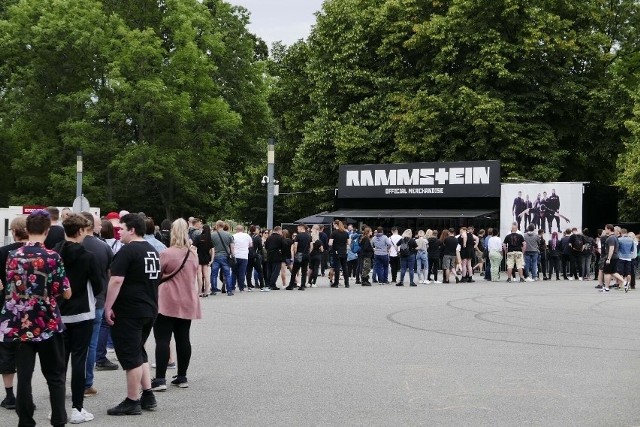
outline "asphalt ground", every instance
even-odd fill
[[[636,426],[640,425],[640,291],[599,293],[593,281],[544,281],[532,283],[488,283],[476,276],[476,283],[425,285],[410,287],[380,286],[331,289],[326,279],[319,279],[320,288],[297,291],[238,293],[231,298],[223,294],[202,299],[203,319],[192,324],[193,354],[188,374],[189,389],[172,388],[157,394],[158,410],[138,416],[110,417],[105,411],[125,398],[124,371],[96,372],[97,396],[85,400],[85,408],[96,416],[89,426],[419,426]],[[38,366],[33,380],[37,423],[47,425],[48,393]],[[17,426],[16,414],[2,409],[0,426]],[[152,355],[154,345],[152,336],[147,345]],[[68,385],[68,412],[71,405]]]

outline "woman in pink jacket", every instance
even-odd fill
[[[198,258],[194,247],[190,246],[188,234],[188,226],[185,220],[178,219],[172,223],[170,247],[160,254],[161,280],[158,290],[158,314],[154,326],[154,335],[156,342],[156,377],[152,382],[152,390],[157,391],[163,391],[167,389],[165,376],[169,357],[169,344],[173,334],[175,339],[177,358],[177,375],[170,384],[183,388],[188,388],[187,371],[191,356],[190,329],[192,320],[201,318],[200,302],[196,279],[198,267]]]

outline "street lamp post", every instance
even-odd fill
[[[83,169],[83,154],[81,149],[77,149],[77,173],[76,192],[76,196],[77,198],[83,196],[82,191]]]
[[[275,142],[274,138],[268,138],[268,159],[267,182],[267,229],[273,229],[273,220],[274,198],[274,173],[275,151]]]

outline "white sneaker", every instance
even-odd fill
[[[569,277],[568,278],[569,281],[573,281],[575,279],[571,276]]]
[[[260,292],[270,292],[271,289],[269,287],[265,286],[266,287],[261,288]]]
[[[69,422],[72,424],[77,424],[90,421],[94,419],[94,415],[88,412],[83,408],[80,412],[76,408],[72,408],[71,417],[70,415]]]
[[[425,279],[424,284],[428,284],[432,283],[431,280],[426,280]]]
[[[534,279],[530,277],[527,277],[525,280],[528,282],[534,282]]]
[[[442,284],[442,282],[441,281],[437,281],[437,280],[432,283],[437,284]]]

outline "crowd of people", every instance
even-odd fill
[[[0,248],[0,282],[0,363],[6,394],[0,405],[17,411],[21,425],[35,425],[31,381],[37,354],[49,389],[52,426],[91,421],[95,416],[85,408],[84,399],[99,393],[94,384],[94,370],[118,370],[118,366],[107,358],[109,342],[126,374],[127,398],[107,411],[108,415],[132,415],[157,408],[154,392],[167,391],[167,369],[178,368],[170,384],[182,388],[188,387],[187,372],[191,357],[190,329],[192,321],[201,318],[200,299],[223,292],[230,297],[246,291],[304,290],[318,286],[318,277],[327,276],[333,289],[353,283],[365,286],[392,284],[404,287],[407,275],[409,287],[432,283],[474,282],[475,271],[491,281],[530,281],[555,279],[598,280],[597,288],[606,293],[615,286],[625,290],[634,289],[638,244],[634,234],[608,224],[592,238],[587,230],[568,229],[561,235],[554,231],[549,240],[531,224],[523,234],[514,221],[510,234],[501,238],[496,227],[476,232],[472,226],[457,229],[401,231],[394,226],[388,236],[382,227],[355,226],[336,220],[329,231],[322,225],[299,224],[293,232],[279,227],[264,231],[258,226],[231,225],[221,220],[209,225],[196,218],[164,220],[159,227],[143,213],[109,212],[103,220],[87,212],[77,214],[52,207],[12,220],[10,227],[14,243]],[[155,378],[152,374],[145,343],[153,331],[155,342]],[[65,398],[66,376],[71,378],[71,415],[67,415]],[[17,371],[17,393],[13,392],[14,375]]]
[[[190,235],[198,251],[200,264],[199,277],[201,296],[216,295],[219,291],[231,296],[236,292],[250,291],[258,287],[264,292],[280,289],[278,282],[287,290],[303,290],[317,285],[317,278],[327,271],[331,287],[338,287],[342,282],[346,288],[352,283],[370,287],[372,283],[404,286],[407,275],[409,286],[432,283],[473,282],[476,271],[486,280],[526,281],[549,280],[555,276],[556,280],[598,280],[597,288],[607,291],[612,280],[615,288],[634,289],[638,247],[635,235],[624,229],[608,225],[591,237],[588,230],[566,229],[563,233],[553,232],[547,240],[544,231],[530,224],[525,232],[519,231],[517,222],[513,222],[511,233],[500,238],[496,227],[476,231],[472,225],[458,229],[403,231],[394,226],[388,236],[381,226],[375,230],[365,225],[358,230],[351,224],[345,226],[340,220],[335,221],[327,234],[323,225],[298,225],[293,233],[280,227],[264,230],[252,225],[248,235],[240,225],[232,235],[226,222],[218,221],[213,232],[199,220],[191,218]]]
[[[200,302],[195,284],[199,264],[196,250],[188,236],[189,226],[183,218],[167,224],[167,245],[156,238],[156,228],[153,220],[140,213],[112,212],[103,220],[87,212],[76,213],[51,207],[13,220],[9,225],[14,243],[0,248],[0,261],[5,268],[0,269],[0,367],[6,394],[0,406],[17,412],[20,426],[35,425],[31,382],[37,354],[49,390],[51,409],[48,417],[53,426],[91,421],[95,416],[85,408],[84,399],[99,393],[94,384],[94,370],[115,370],[119,367],[107,358],[108,346],[111,341],[119,364],[126,373],[126,399],[106,411],[110,415],[139,415],[144,410],[155,410],[157,404],[154,391],[166,391],[166,372],[170,365],[170,340],[174,339],[177,372],[170,384],[182,388],[188,387],[187,372],[191,356],[190,331],[191,321],[201,317]],[[153,330],[155,341],[156,376],[152,379],[145,343]],[[67,414],[65,398],[67,376],[71,384],[71,413]],[[12,390],[17,375],[17,391]]]

